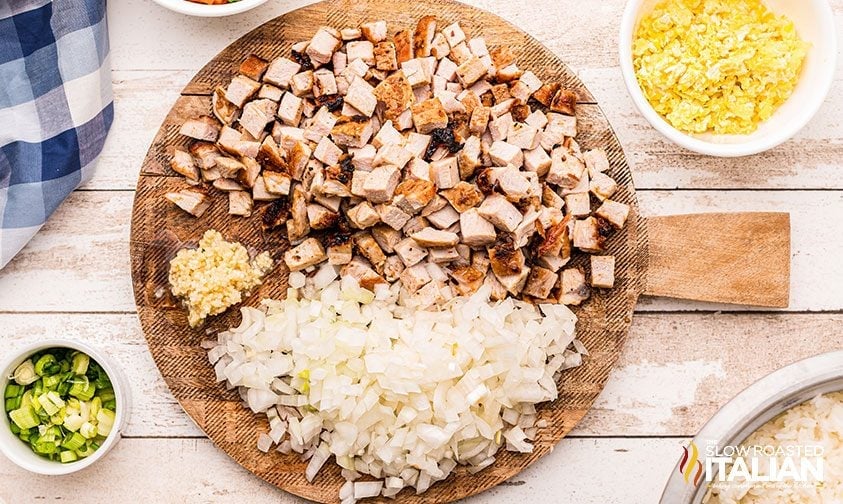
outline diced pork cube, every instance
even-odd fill
[[[526,150],[532,149],[538,145],[538,129],[524,123],[514,123],[510,126],[507,138],[507,142],[520,148]]]
[[[383,277],[373,270],[362,258],[356,257],[342,268],[341,272],[341,276],[350,276],[357,280],[360,287],[373,291],[377,284],[386,283]]]
[[[346,116],[341,116],[336,122],[331,130],[331,135],[336,145],[352,148],[360,148],[365,147],[373,133],[373,124],[372,120],[357,116],[350,117]],[[365,157],[355,155],[354,158],[359,160]]]
[[[374,88],[374,94],[378,101],[384,103],[385,107],[384,112],[384,117],[388,120],[395,120],[401,115],[414,103],[415,99],[411,85],[405,76],[403,72],[399,71],[389,76]]]
[[[376,206],[376,210],[379,216],[381,221],[396,230],[401,230],[410,218],[412,216],[397,206],[392,204],[381,204]]]
[[[441,103],[438,98],[434,98],[412,105],[413,121],[418,132],[422,134],[429,134],[433,129],[445,128],[448,124],[448,117]]]
[[[400,275],[400,280],[402,284],[411,294],[415,293],[422,287],[430,282],[431,278],[424,265],[425,264],[415,264],[415,265],[405,268]]]
[[[363,36],[368,40],[374,43],[381,42],[387,38],[387,23],[384,21],[376,21],[374,22],[369,22],[362,24],[360,28]]]
[[[432,42],[436,33],[436,17],[428,15],[423,17],[418,22],[413,37],[413,43],[414,53],[416,57],[426,57],[431,55]]]
[[[396,253],[401,259],[407,268],[409,268],[419,263],[426,257],[428,253],[426,249],[418,244],[414,239],[408,237],[396,244],[394,248]]]
[[[490,112],[489,107],[479,106],[473,109],[469,123],[469,129],[472,135],[481,136],[485,131],[489,122]]]
[[[604,149],[593,149],[583,153],[583,158],[591,176],[594,177],[595,173],[608,171],[610,167],[606,152]]]
[[[454,23],[441,30],[450,46],[453,47],[460,43],[466,41],[466,37],[464,32],[458,23]]]
[[[459,212],[462,213],[478,205],[483,201],[484,197],[481,191],[473,184],[467,182],[461,181],[452,188],[441,191],[442,196]]]
[[[552,163],[552,159],[543,148],[539,147],[524,152],[524,168],[529,171],[534,172],[540,177],[544,177],[548,172]]]
[[[458,153],[457,158],[460,178],[464,180],[473,176],[477,168],[481,164],[482,146],[481,139],[475,136],[471,136],[464,142],[462,150]]]
[[[618,187],[617,183],[610,177],[603,172],[595,171],[591,176],[589,184],[590,191],[598,200],[603,201],[609,198],[617,191]]]
[[[366,116],[371,117],[375,110],[377,104],[377,100],[374,94],[374,88],[361,77],[356,77],[349,87],[344,99],[346,103],[352,106]]]
[[[460,258],[458,250],[454,247],[449,247],[445,248],[431,248],[429,252],[428,260],[433,263],[446,263],[454,261]]]
[[[564,197],[567,214],[576,217],[582,217],[590,214],[590,198],[588,193],[572,193],[574,194],[569,194]]]
[[[321,205],[314,203],[307,205],[307,212],[309,224],[312,229],[319,230],[327,229],[333,227],[339,221],[339,215]]]
[[[482,246],[494,243],[496,237],[496,233],[494,225],[480,215],[477,209],[472,208],[460,214],[460,225],[462,237],[462,242],[471,246]]]
[[[321,69],[314,72],[314,83],[312,88],[314,96],[318,98],[327,95],[334,95],[338,93],[337,85],[334,73],[330,70],[326,69]]]
[[[394,203],[405,212],[411,214],[415,214],[422,210],[433,198],[436,194],[436,189],[434,184],[430,181],[419,179],[408,179],[398,185],[395,191]]]
[[[412,154],[401,146],[396,144],[389,144],[381,148],[378,152],[374,160],[374,166],[387,165],[393,165],[402,170],[406,164],[413,158]]]
[[[187,121],[180,127],[180,134],[199,140],[210,142],[216,142],[220,134],[220,126],[218,122],[209,116],[202,116],[197,119]]]
[[[263,170],[262,175],[265,190],[271,194],[282,195],[288,195],[291,188],[291,178],[287,173],[265,170]]]
[[[571,189],[576,187],[579,183],[584,174],[585,168],[582,162],[563,147],[558,147],[551,152],[551,165],[547,177],[547,182],[558,186],[564,189]]]
[[[170,162],[170,165],[173,170],[191,180],[198,181],[199,177],[199,171],[195,164],[192,156],[187,152],[180,149],[175,149],[173,157]]]
[[[589,217],[583,220],[578,220],[574,221],[573,246],[585,252],[594,253],[601,253],[603,250],[603,245],[604,239],[600,232],[599,223],[594,217]]]
[[[327,252],[328,262],[333,265],[342,265],[350,263],[352,261],[353,253],[353,248],[352,243],[350,240],[344,243],[328,246]]]
[[[544,299],[548,298],[552,290],[559,278],[557,274],[550,270],[535,265],[531,270],[522,293],[540,299]]]
[[[279,57],[271,62],[263,77],[263,81],[279,87],[283,89],[289,89],[292,78],[299,72],[301,68],[300,64],[284,57]]]
[[[489,155],[493,163],[497,166],[506,166],[510,165],[516,168],[522,167],[523,161],[523,154],[520,148],[503,141],[495,141],[491,146],[489,150]]]
[[[360,58],[369,66],[375,65],[374,44],[366,39],[361,41],[355,41],[349,42],[346,46],[346,51],[349,62]]]
[[[384,269],[386,258],[385,254],[369,232],[362,232],[354,235],[354,243],[358,251],[370,262],[377,273],[382,274]]]
[[[201,217],[210,206],[211,201],[206,192],[202,189],[197,187],[185,189],[177,192],[169,192],[165,194],[165,198],[173,203],[186,212],[196,217]]]
[[[339,159],[342,154],[342,150],[334,144],[331,140],[326,137],[324,137],[317,145],[312,156],[326,165],[336,165],[339,161]]]
[[[369,202],[365,201],[345,211],[346,215],[353,226],[359,229],[365,229],[374,225],[381,221],[377,212]]]
[[[436,161],[430,164],[431,179],[439,189],[446,189],[454,187],[460,180],[458,165],[456,157],[449,157]]]
[[[313,238],[308,238],[298,245],[292,248],[284,253],[284,260],[290,271],[299,271],[327,260],[327,256],[323,247],[317,239]]]
[[[301,119],[303,108],[303,103],[302,99],[289,92],[284,94],[279,105],[277,114],[284,124],[291,126],[297,126]]]
[[[393,71],[398,69],[398,64],[396,47],[394,41],[384,41],[377,43],[374,49],[375,66],[378,70],[385,71]]]
[[[384,264],[384,272],[383,272],[385,279],[389,282],[394,282],[399,280],[401,274],[405,268],[403,263],[399,257],[395,255],[387,257]]]
[[[590,297],[591,291],[586,281],[585,275],[583,271],[577,268],[570,268],[562,270],[561,277],[560,303],[567,305],[579,305]]]
[[[253,205],[253,201],[250,194],[245,191],[228,191],[229,199],[229,214],[247,217],[251,216]]]
[[[605,288],[613,288],[615,279],[615,256],[600,256],[590,255],[591,273],[591,283],[592,287]]]
[[[427,218],[430,223],[437,228],[442,229],[448,228],[460,220],[460,215],[452,206],[448,205],[439,210],[428,215]]]
[[[290,90],[295,96],[302,97],[312,93],[314,79],[312,70],[306,70],[308,71],[301,72],[297,74],[291,79]]]
[[[366,198],[373,203],[385,203],[391,200],[401,177],[401,172],[397,167],[389,165],[383,165],[373,169],[364,182],[363,189]]]
[[[225,94],[225,98],[230,102],[239,108],[243,108],[246,102],[255,96],[261,87],[260,83],[243,75],[238,75],[233,78],[226,90]]]
[[[331,61],[333,53],[341,46],[342,42],[336,37],[332,30],[321,27],[315,34],[311,40],[305,52],[310,57],[311,61],[321,64],[325,64]]]
[[[476,82],[486,76],[487,70],[486,66],[477,56],[472,56],[458,66],[456,73],[460,83],[464,87],[468,87]]]
[[[507,232],[513,232],[520,223],[522,219],[522,215],[518,209],[503,196],[499,194],[490,194],[483,202],[478,209],[480,216],[491,222],[496,227]]]
[[[456,245],[459,241],[459,236],[454,233],[435,229],[431,227],[428,227],[411,235],[411,237],[419,246],[435,248],[436,247],[451,247]]]
[[[603,219],[617,229],[623,228],[629,215],[630,207],[626,204],[606,199],[602,204],[595,212],[595,215]]]
[[[514,201],[522,199],[531,195],[531,183],[524,175],[525,172],[521,172],[512,166],[508,166],[500,169],[495,169],[497,183],[502,192],[510,199]]]
[[[394,253],[394,248],[397,243],[401,241],[402,237],[401,229],[394,229],[386,225],[380,224],[373,227],[371,230],[372,235],[382,249],[387,253]]]

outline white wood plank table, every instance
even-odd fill
[[[765,154],[738,160],[709,158],[684,151],[661,138],[636,111],[624,88],[617,62],[617,33],[623,0],[581,3],[570,0],[533,0],[529,6],[505,0],[476,0],[467,2],[496,13],[539,39],[573,68],[597,98],[629,156],[644,215],[724,211],[788,211],[792,213],[793,253],[790,309],[773,311],[659,299],[641,299],[626,348],[603,394],[583,422],[549,456],[502,486],[469,500],[474,503],[541,502],[595,504],[656,502],[682,445],[733,394],[770,371],[804,357],[840,348],[843,328],[843,104],[843,69],[839,69],[830,95],[820,113],[797,138]],[[69,499],[75,502],[301,502],[246,472],[210,443],[175,402],[150,357],[134,311],[129,266],[128,239],[133,193],[141,161],[162,119],[190,77],[221,49],[262,22],[309,2],[301,0],[275,0],[246,14],[224,19],[187,18],[162,9],[147,0],[119,0],[108,4],[116,114],[114,125],[93,180],[70,196],[40,233],[0,275],[0,339],[5,349],[34,339],[60,335],[87,340],[110,351],[129,374],[135,404],[124,438],[103,462],[78,475],[50,479],[28,475],[0,457],[0,500],[11,504]],[[832,0],[838,26],[843,26],[843,0]]]

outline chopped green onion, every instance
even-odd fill
[[[46,455],[50,455],[56,452],[57,446],[54,441],[41,441],[40,438],[35,443],[33,447],[36,453]]]
[[[14,397],[5,399],[5,411],[8,412],[19,408],[21,402],[19,397]]]
[[[35,364],[35,373],[40,376],[51,375],[56,373],[54,372],[49,372],[56,368],[53,366],[57,366],[60,371],[60,365],[57,365],[57,361],[55,357],[51,354],[46,354],[41,356]]]
[[[77,375],[83,375],[87,372],[90,362],[90,358],[86,354],[82,353],[76,353],[72,359],[71,371]]]
[[[8,399],[9,398],[18,397],[24,393],[24,387],[19,385],[9,384],[6,388],[4,392],[4,398]]]
[[[84,422],[79,431],[81,435],[88,439],[93,439],[97,434],[97,427],[90,422]]]
[[[86,420],[82,416],[78,415],[69,415],[65,417],[63,424],[64,428],[72,432],[78,432]]]
[[[33,428],[39,425],[40,420],[31,407],[26,409],[22,408],[9,412],[10,419],[21,429],[28,429]]]
[[[59,407],[52,402],[46,393],[38,396],[38,401],[43,409],[50,417],[59,411]]]
[[[42,378],[44,387],[47,389],[54,389],[61,383],[63,376],[60,374],[50,376],[46,376]]]
[[[13,378],[17,384],[25,386],[29,385],[37,381],[39,377],[35,371],[34,365],[30,359],[28,359],[22,363],[15,369]]]
[[[67,450],[65,451],[61,451],[59,456],[62,463],[69,463],[78,460],[77,454],[73,451]]]
[[[102,408],[98,413],[96,417],[98,423],[97,426],[97,431],[98,435],[103,436],[108,436],[113,426],[115,418],[115,413],[108,409]]]
[[[90,383],[85,375],[75,379],[69,390],[69,395],[76,397],[81,400],[86,401],[90,401],[93,397],[96,391],[96,386]]]
[[[66,449],[74,451],[80,449],[85,445],[86,441],[85,437],[78,433],[73,433],[65,437],[63,441],[61,446]]]
[[[76,450],[76,454],[80,457],[83,458],[89,456],[93,454],[95,450],[95,448],[91,446],[86,446],[82,449],[78,450]]]

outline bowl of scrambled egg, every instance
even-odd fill
[[[620,63],[625,83],[636,106],[649,122],[668,139],[689,150],[708,155],[728,157],[751,155],[773,148],[794,136],[816,113],[827,95],[834,77],[837,47],[833,12],[827,0],[639,0],[629,0],[624,11],[620,34]]]

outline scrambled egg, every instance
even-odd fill
[[[196,249],[181,249],[170,263],[169,280],[173,294],[181,299],[189,310],[188,319],[191,327],[198,327],[207,316],[221,313],[231,306],[240,302],[245,294],[256,286],[261,284],[262,278],[273,268],[273,260],[268,252],[264,252],[250,262],[248,253],[245,247],[238,243],[227,242],[218,231],[208,230],[204,234]]]
[[[665,0],[641,20],[633,41],[633,63],[638,81],[645,96],[654,108],[677,129],[692,133],[743,134],[752,132],[778,108],[793,92],[809,45],[800,39],[792,22],[787,18],[773,14],[758,0]]]

